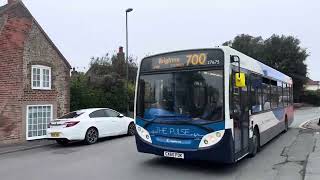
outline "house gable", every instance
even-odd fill
[[[69,112],[70,100],[70,65],[31,14],[22,2],[13,2],[13,3],[0,7],[0,143],[11,143],[25,140],[28,131],[28,124],[30,119],[26,118],[27,109],[29,105],[39,105],[48,104],[52,105],[53,118]],[[52,87],[45,90],[39,89],[31,89],[31,83],[32,65],[40,65],[52,67]]]
[[[5,25],[6,19],[7,19],[6,16],[9,16],[10,20],[12,18],[26,18],[32,21],[33,24],[37,26],[43,35],[55,50],[61,58],[62,60],[69,69],[71,69],[71,65],[69,63],[60,51],[55,45],[43,29],[40,25],[32,15],[25,5],[21,1],[17,1],[17,2],[10,4],[8,4],[2,7],[0,7],[0,35],[2,31],[1,26],[1,24]]]

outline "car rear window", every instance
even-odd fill
[[[71,112],[57,119],[70,119],[75,118],[81,115],[82,113],[83,115],[83,112],[75,111],[76,112]]]

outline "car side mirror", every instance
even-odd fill
[[[121,118],[125,116],[123,114],[119,114],[118,117]]]

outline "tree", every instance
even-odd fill
[[[309,56],[305,48],[300,47],[300,40],[292,36],[286,36],[272,35],[269,39],[264,40],[260,37],[254,37],[246,34],[242,34],[235,37],[234,40],[225,42],[223,45],[227,45],[239,51],[260,61],[265,64],[270,66],[292,77],[294,85],[294,98],[296,102],[299,101],[299,97],[302,95],[303,87],[307,80],[307,66],[305,63],[307,57]]]
[[[135,88],[135,79],[137,72],[137,67],[135,61],[131,56],[129,59],[129,68],[128,95],[129,99],[127,99],[125,88],[126,88],[126,64],[123,53],[119,53],[116,55],[109,56],[109,53],[101,57],[92,57],[89,70],[85,73],[74,73],[71,79],[71,110],[75,110],[94,107],[108,107],[116,110],[120,112],[126,112],[127,103],[129,104],[130,110],[133,111],[134,96]]]
[[[85,74],[83,73],[78,73],[77,75],[71,78],[71,86],[70,90],[71,98],[70,104],[71,108],[71,111],[88,108],[97,107],[102,107],[106,104],[106,100],[104,96],[103,90],[96,88],[91,88],[88,84],[88,80]]]
[[[260,57],[263,51],[264,42],[261,36],[257,37],[249,36],[251,35],[242,34],[240,35],[235,37],[233,41],[228,41],[224,43],[223,44],[223,45],[232,47],[233,48],[251,57],[254,57],[258,59],[262,58]]]

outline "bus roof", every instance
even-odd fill
[[[235,55],[239,56],[241,65],[241,67],[249,70],[262,75],[265,76],[279,80],[283,81],[284,82],[292,84],[292,78],[281,72],[263,63],[262,62],[252,58],[232,48],[227,46],[221,46],[220,48],[224,51],[226,55]]]
[[[225,58],[230,56],[231,55],[235,55],[239,56],[241,68],[243,68],[251,71],[261,75],[282,81],[288,83],[292,84],[292,78],[281,72],[263,63],[236,50],[228,46],[216,46],[218,47],[208,48],[190,49],[161,53],[149,56],[143,58],[139,65],[146,59],[169,54],[174,53],[191,51],[198,50],[203,50],[218,49],[222,50],[225,54]],[[229,65],[230,61],[226,61],[225,64]]]

